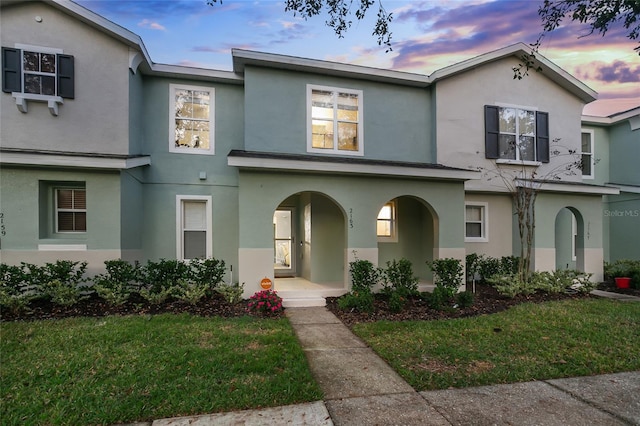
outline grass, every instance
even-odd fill
[[[354,332],[363,339],[410,384],[418,391],[516,382],[640,370],[640,303],[624,303],[601,299],[590,299],[533,304],[523,304],[498,314],[465,319],[419,322],[378,322],[355,325]]]
[[[72,319],[53,321],[2,323],[0,330],[0,417],[3,425],[42,424],[110,424],[186,415],[291,404],[322,399],[321,391],[310,374],[305,357],[287,320],[262,320],[248,317],[235,319],[202,318],[186,315],[160,315],[151,317],[140,316]]]

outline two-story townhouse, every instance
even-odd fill
[[[348,291],[348,264],[357,257],[382,266],[391,259],[409,258],[423,284],[432,280],[425,261],[477,252],[498,256],[516,254],[519,243],[509,195],[486,180],[476,167],[525,167],[529,170],[544,170],[557,165],[548,144],[557,138],[579,151],[581,106],[595,98],[594,92],[540,56],[543,72],[520,82],[512,80],[511,67],[527,46],[515,45],[436,72],[430,76],[234,49],[232,72],[153,64],[138,36],[73,3],[59,0],[2,3],[3,83],[0,142],[2,191],[0,197],[4,228],[1,250],[3,263],[44,262],[62,258],[88,261],[96,272],[106,259],[153,260],[165,258],[217,257],[234,268],[225,279],[244,282],[246,297],[259,289],[263,277],[275,281],[275,288],[292,303],[323,304],[323,297]],[[542,182],[534,247],[535,269],[565,267],[565,257],[577,255],[573,265],[601,277],[603,253],[602,195],[619,193],[617,189],[582,182],[572,175],[559,182]],[[505,148],[504,140],[529,140],[528,158]]]
[[[618,188],[620,193],[616,195],[608,195],[605,199],[603,214],[605,231],[604,247],[605,251],[605,260],[611,262],[622,259],[640,259],[640,187],[640,106],[606,117],[582,116],[582,145],[581,150],[584,162],[590,166],[583,170],[582,180]]]

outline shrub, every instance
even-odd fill
[[[93,279],[94,285],[93,287],[97,294],[110,304],[116,306],[126,303],[133,291],[137,289],[137,285],[140,275],[140,267],[138,261],[133,264],[123,260],[109,260],[104,262],[106,266],[106,273],[97,275]]]
[[[349,263],[349,269],[352,285],[352,290],[360,292],[363,291],[371,291],[373,286],[380,282],[381,276],[381,270],[377,268],[369,261],[356,259],[355,261]]]
[[[183,261],[162,259],[158,262],[150,261],[141,269],[141,280],[145,289],[153,293],[157,293],[163,290],[171,289],[180,279],[191,279],[191,269],[189,265]]]
[[[171,286],[167,288],[163,288],[156,290],[149,288],[142,288],[139,292],[140,296],[144,298],[149,304],[154,305],[158,305],[163,303],[172,295],[175,287]]]
[[[462,308],[466,308],[472,306],[474,302],[474,297],[475,299],[474,293],[473,293],[469,291],[465,291],[457,294],[457,302],[458,306]]]
[[[177,283],[173,288],[173,296],[180,300],[187,302],[192,305],[196,305],[202,298],[204,298],[209,288],[209,285],[198,282],[191,281],[187,279],[179,279]]]
[[[75,304],[80,300],[81,296],[80,290],[76,284],[72,282],[64,282],[59,279],[53,279],[45,284],[43,287],[45,293],[51,300],[55,304],[66,306],[71,306]]]
[[[32,292],[29,291],[29,287],[28,277],[21,266],[16,266],[0,264],[0,307],[9,310],[13,313],[21,312],[25,310],[32,297]]]
[[[283,309],[282,300],[274,290],[262,290],[251,296],[248,305],[248,311],[251,313],[258,313],[264,315],[272,315],[280,313]]]
[[[210,292],[216,288],[222,281],[226,270],[224,261],[212,258],[207,259],[194,259],[189,262],[192,278],[194,282],[207,286],[208,291]]]
[[[397,291],[390,293],[388,303],[388,307],[391,312],[398,313],[402,311],[406,305],[407,299],[406,297],[402,295]]]
[[[451,297],[451,292],[447,289],[442,286],[436,286],[433,291],[433,292],[429,294],[427,301],[429,306],[433,309],[440,310],[448,304]]]
[[[611,263],[605,263],[604,271],[605,273],[605,279],[610,280],[617,277],[628,277],[632,279],[631,285],[635,288],[640,288],[640,260],[621,259]]]
[[[244,283],[239,285],[239,283],[231,284],[222,283],[218,285],[215,289],[215,291],[222,295],[229,304],[235,304],[239,303],[242,299]]]
[[[488,282],[502,295],[512,298],[520,294],[533,294],[537,288],[532,283],[533,279],[528,283],[521,280],[518,274],[507,274],[503,275],[495,274],[488,279]]]
[[[501,274],[501,267],[499,259],[487,256],[482,258],[478,267],[479,272],[482,282],[489,282],[491,278],[495,275]]]
[[[374,308],[374,297],[371,291],[352,291],[349,293],[344,295],[338,299],[338,307],[342,310],[346,310],[367,313],[371,313]]]
[[[390,295],[395,292],[398,292],[400,296],[406,297],[418,294],[418,278],[413,275],[412,266],[411,262],[407,259],[403,258],[398,261],[395,260],[387,262],[387,267],[383,272],[383,277],[384,281],[383,286],[383,292]]]
[[[500,273],[507,274],[517,274],[519,269],[519,262],[520,258],[516,256],[504,256],[500,258]]]
[[[467,282],[473,281],[475,277],[480,271],[480,265],[485,255],[479,255],[476,253],[471,253],[465,256],[465,266],[467,278]]]
[[[437,259],[427,263],[434,274],[434,281],[436,285],[436,289],[440,288],[439,291],[446,295],[447,298],[453,297],[457,293],[458,289],[463,283],[463,270],[461,262],[459,259],[451,258],[445,258],[443,259]]]

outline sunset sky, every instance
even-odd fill
[[[208,6],[205,0],[76,0],[79,4],[141,36],[153,62],[225,70],[231,70],[231,47],[424,74],[428,75],[441,68],[518,42],[531,43],[537,39],[542,27],[537,12],[542,0],[443,0],[421,1],[383,0],[383,7],[395,17],[391,25],[393,50],[387,54],[371,34],[377,10],[375,4],[364,21],[355,23],[341,40],[324,24],[326,17],[320,16],[306,21],[284,10],[284,1],[223,0],[223,4]],[[621,25],[614,27],[603,38],[598,34],[588,35],[587,25],[567,23],[544,39],[540,53],[579,79],[599,93],[599,100],[585,107],[585,114],[607,115],[640,106],[640,57],[634,49],[639,44],[628,39]]]

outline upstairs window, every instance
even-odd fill
[[[39,96],[48,97],[74,98],[74,56],[62,54],[62,50],[22,45],[16,45],[20,47],[12,48],[2,47],[2,62],[3,76],[2,91],[9,93],[19,93],[38,96],[26,97],[28,99],[35,99]]]
[[[72,232],[86,232],[87,228],[86,221],[86,216],[87,212],[86,205],[86,190],[78,188],[59,188],[55,190],[56,220],[56,231],[61,233]]]
[[[192,154],[214,154],[213,120],[214,114],[214,89],[208,87],[170,85],[170,113],[169,148],[170,152],[176,152]]]
[[[509,161],[526,162],[549,162],[549,144],[548,113],[530,110],[525,108],[493,106],[486,105],[485,110],[485,150],[486,158]]]
[[[583,179],[594,179],[594,167],[595,163],[594,158],[594,134],[593,130],[583,130],[581,134],[581,170]]]
[[[362,91],[308,85],[308,137],[307,152],[353,155],[363,155],[362,128]]]

